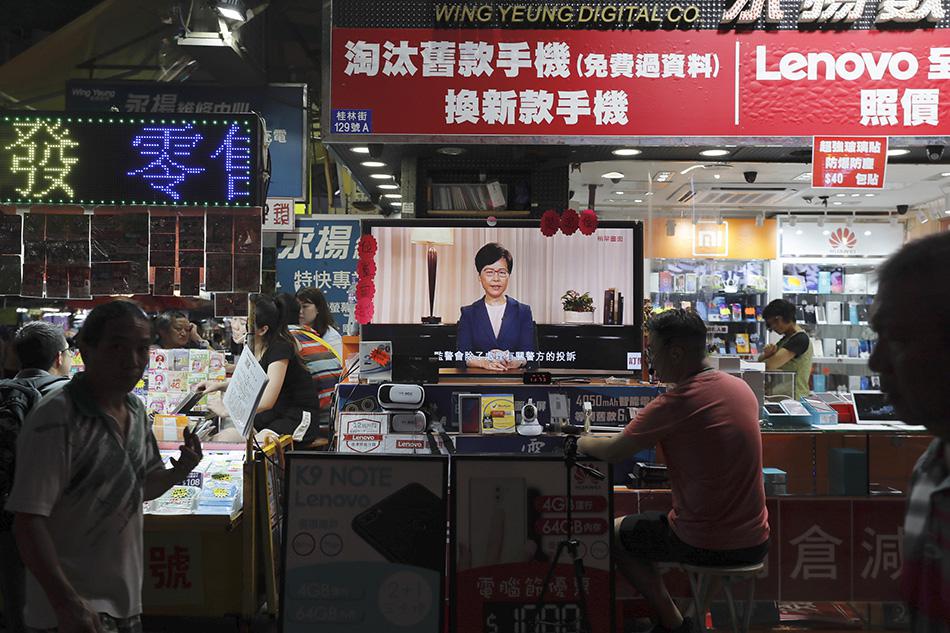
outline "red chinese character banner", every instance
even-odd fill
[[[335,139],[360,138],[354,135],[709,136],[808,136],[816,134],[950,135],[950,51],[945,30],[763,31],[734,32],[657,30],[653,31],[336,28],[332,29],[329,130]],[[412,94],[411,108],[402,96]]]
[[[888,142],[886,137],[815,137],[813,143],[812,172],[812,188],[884,189]]]

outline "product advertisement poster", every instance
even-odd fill
[[[443,627],[448,458],[437,456],[360,456],[289,453],[287,459],[286,517],[282,552],[281,631],[287,633],[373,633],[396,630],[407,633],[441,633]]]
[[[580,632],[582,605],[571,554],[565,549],[557,563],[539,609],[545,578],[556,555],[559,543],[567,537],[566,463],[561,456],[457,456],[453,463],[452,551],[454,584],[452,630],[458,633],[500,633],[544,631]],[[610,469],[606,463],[582,461],[608,476],[601,481],[578,469],[572,470],[573,504],[573,535],[579,544],[585,574],[582,579],[591,631],[613,631],[614,592],[611,557],[613,516]],[[542,624],[538,629],[536,619],[539,614]]]
[[[304,287],[314,287],[322,291],[326,298],[337,329],[343,335],[356,332],[358,327],[354,318],[355,297],[350,301],[351,290],[355,293],[357,257],[356,245],[361,233],[359,220],[349,219],[331,219],[327,216],[313,216],[306,218],[298,218],[296,230],[278,233],[276,275],[277,289],[281,292],[294,293]]]

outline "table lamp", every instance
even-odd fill
[[[428,317],[422,317],[423,324],[441,324],[441,318],[433,315],[434,307],[438,256],[435,246],[440,245],[454,245],[454,231],[450,228],[413,228],[410,237],[412,244],[426,245],[426,259],[428,276],[429,302],[430,309]]]

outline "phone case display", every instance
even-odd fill
[[[22,272],[21,273],[22,233],[23,219],[20,215],[12,214],[0,214],[0,295],[19,295],[21,290]]]
[[[262,250],[261,218],[259,212],[235,212],[228,215],[208,213],[206,221],[207,231],[205,281],[205,290],[212,292],[256,292],[260,290],[261,248]]]
[[[149,367],[146,373],[146,389],[145,401],[147,412],[151,414],[164,414],[173,411],[197,383],[208,380],[221,380],[226,379],[225,358],[223,353],[205,349],[152,349],[150,353]],[[204,397],[198,404],[196,410],[204,408],[208,403]]]
[[[162,515],[224,515],[234,518],[243,507],[243,473],[244,451],[206,451],[198,466],[190,473],[182,484],[174,486],[158,498],[145,503],[144,510],[145,514]],[[161,453],[166,468],[171,467],[170,459],[178,457],[178,451],[163,451]]]
[[[867,363],[876,343],[876,336],[868,324],[870,309],[876,290],[875,264],[863,263],[846,264],[800,263],[787,261],[783,262],[783,297],[796,305],[797,320],[811,338],[814,363],[812,386],[814,390],[826,390],[866,388],[876,382],[876,376],[871,376]]]
[[[764,345],[765,327],[761,312],[767,302],[768,279],[767,261],[653,260],[653,273],[651,277],[651,290],[655,312],[673,308],[693,309],[707,324],[709,332],[708,340],[711,351],[721,355],[757,355]]]
[[[32,213],[24,217],[23,234],[23,248],[24,258],[21,291],[22,296],[57,298],[90,298],[90,286],[89,217],[81,214],[48,214]]]
[[[136,209],[111,209],[107,211],[99,210],[92,217],[92,295],[148,294],[149,217],[147,212]]]
[[[204,267],[205,221],[203,212],[186,215],[179,213],[152,210],[150,218],[150,232],[149,265],[154,268],[153,294],[157,296],[174,295],[176,275],[184,278],[179,287],[179,294],[183,296],[196,296],[200,293],[197,281],[199,269]],[[189,273],[180,273],[181,269],[188,269]]]

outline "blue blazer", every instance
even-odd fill
[[[495,337],[485,304],[484,298],[461,308],[461,314],[457,326],[457,350],[463,352],[481,352],[486,353],[494,349],[513,352],[536,351],[535,327],[530,306],[519,302],[507,296],[507,302],[498,337]]]

